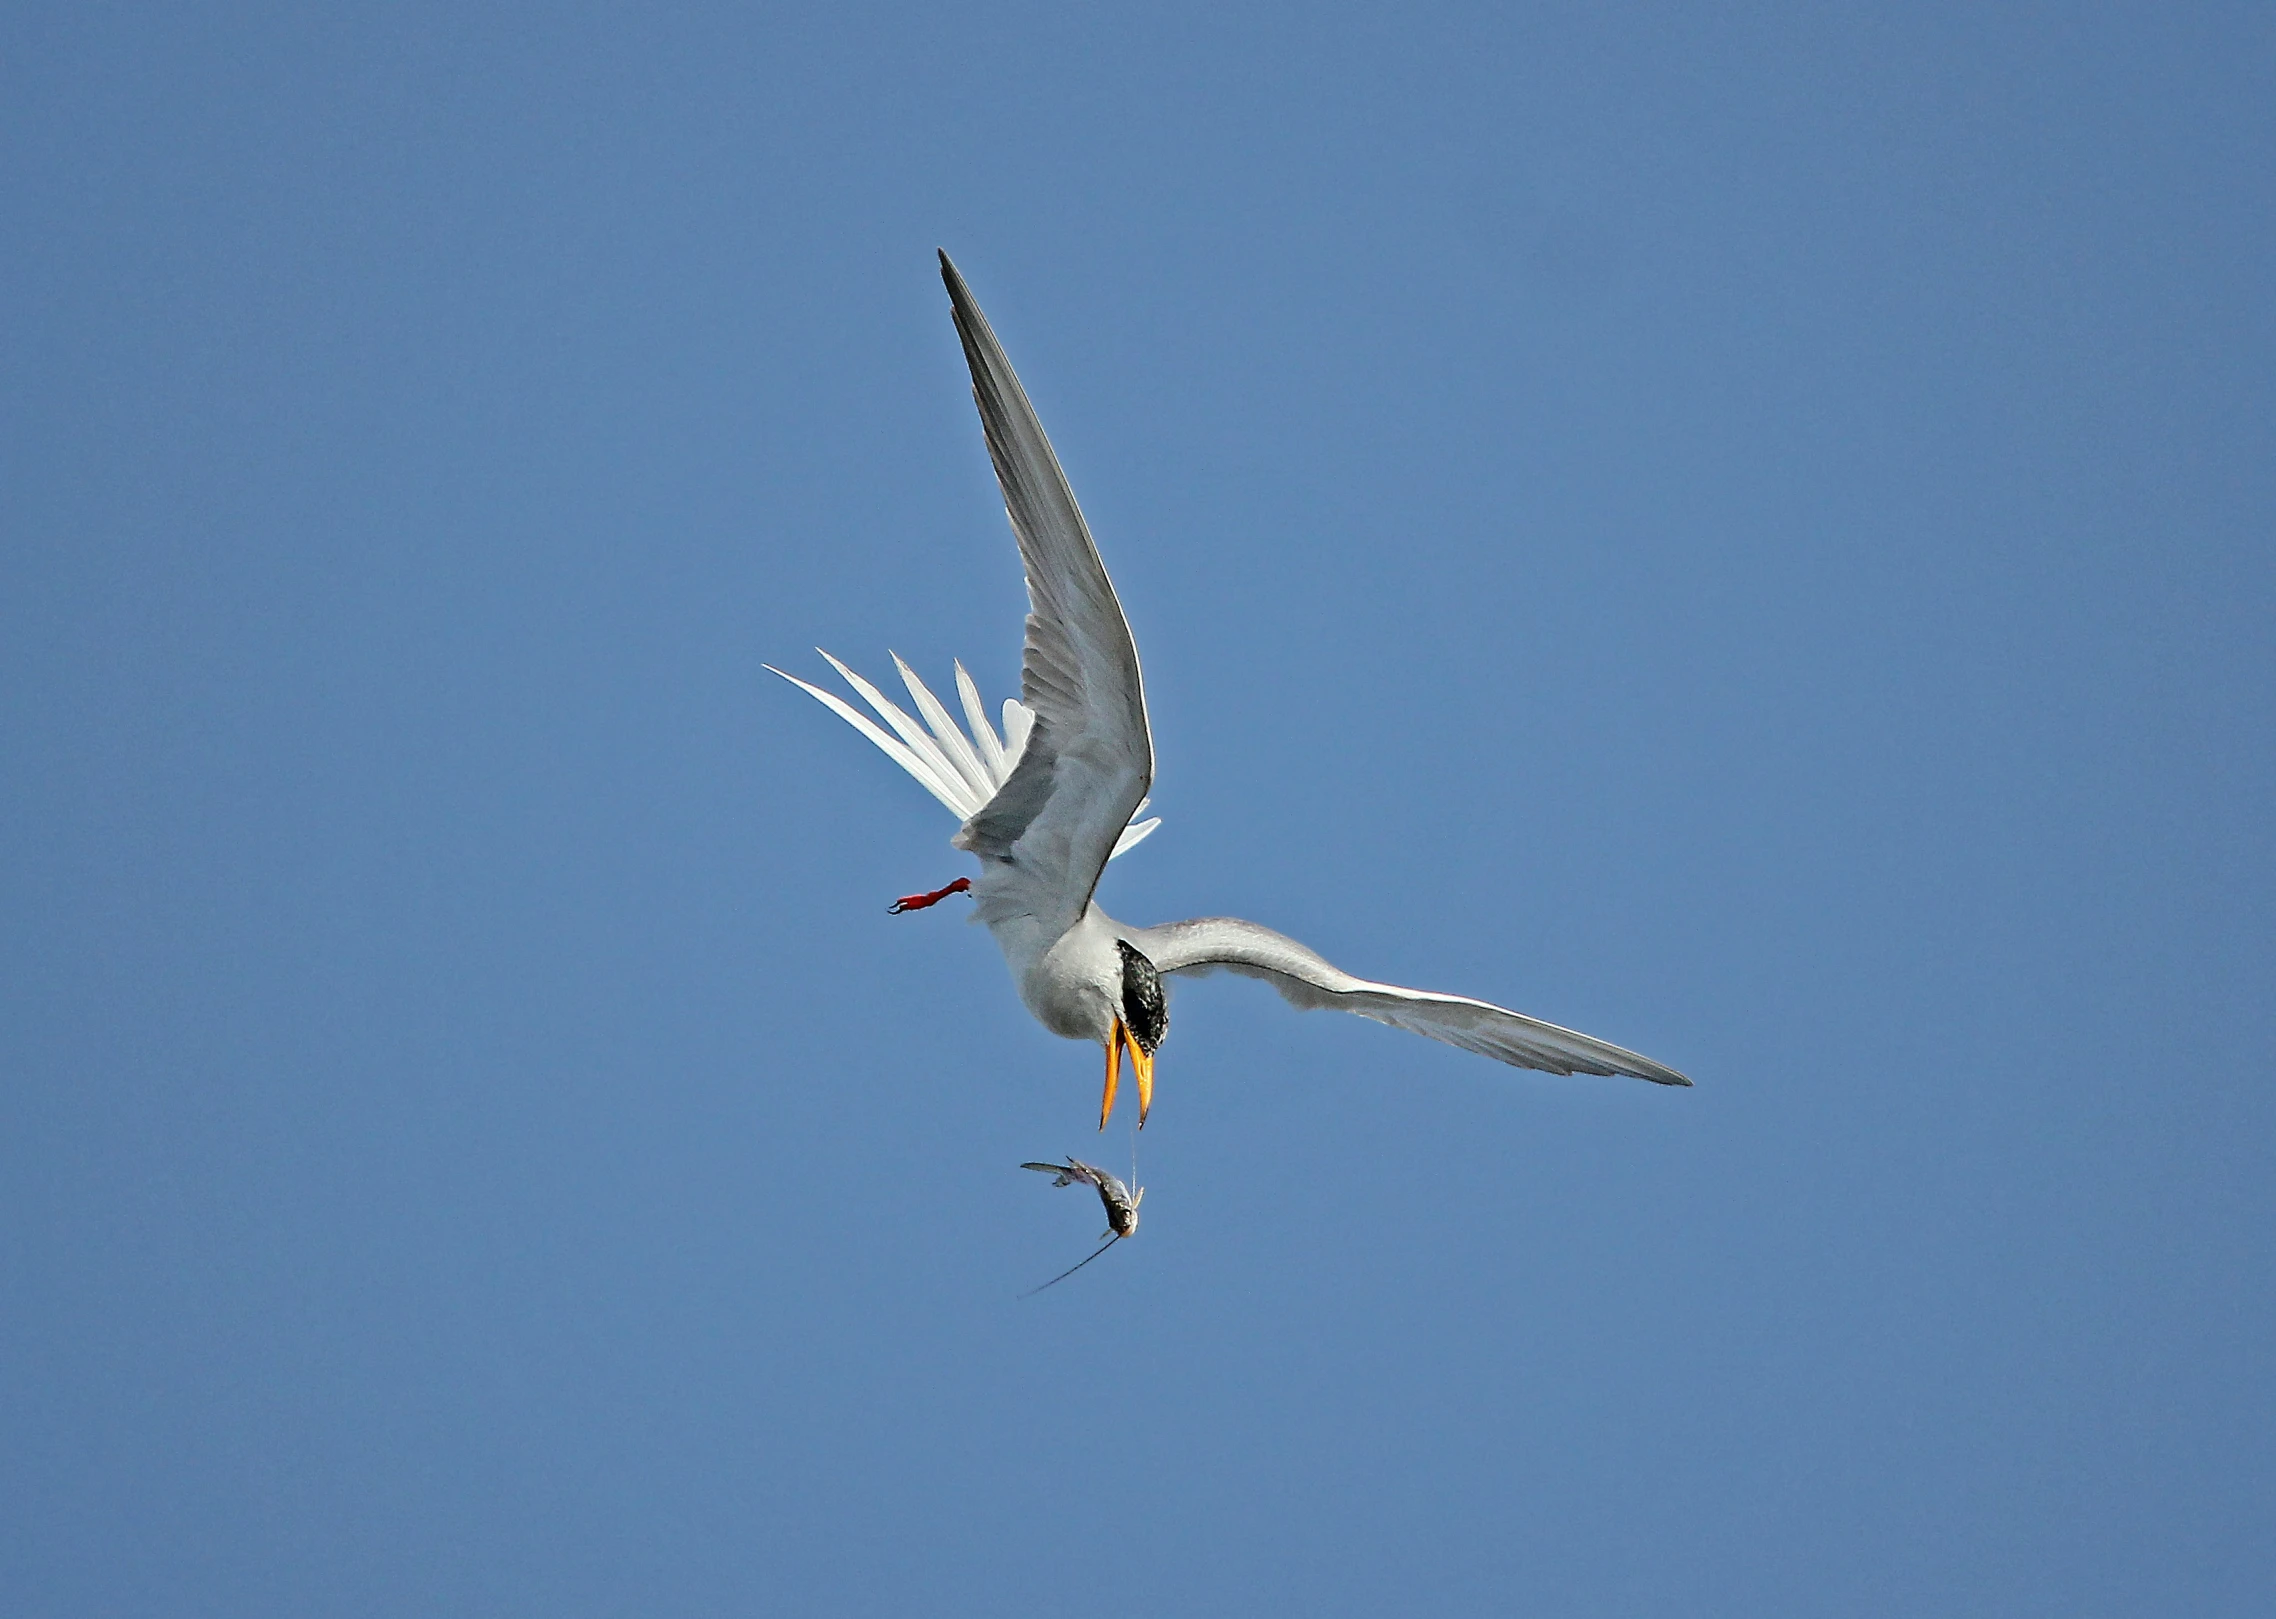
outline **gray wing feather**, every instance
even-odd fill
[[[1294,1006],[1344,1010],[1511,1064],[1557,1074],[1627,1075],[1678,1087],[1692,1084],[1682,1073],[1610,1043],[1482,1001],[1359,979],[1338,969],[1305,946],[1270,929],[1235,918],[1205,918],[1128,931],[1126,937],[1164,973],[1201,974],[1220,968],[1270,982]]]
[[[1110,854],[1152,782],[1153,758],[1140,667],[1124,614],[1055,454],[1004,352],[957,270],[943,252],[941,266],[990,453],[1022,559],[1030,599],[1022,666],[1022,696],[1036,718],[1025,751],[1009,779],[962,828],[953,842],[983,858],[984,870],[975,893],[984,922],[1032,914],[1055,935],[1080,917]]]

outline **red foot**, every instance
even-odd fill
[[[946,886],[933,892],[903,896],[889,907],[889,914],[901,914],[933,906],[953,894],[968,891],[971,885],[969,878],[960,878]]]

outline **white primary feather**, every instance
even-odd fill
[[[982,798],[992,795],[997,784],[985,770],[974,747],[933,694],[897,654],[892,653],[894,663],[919,711],[955,768]]]
[[[1034,713],[1016,699],[1007,698],[1003,705],[1003,734],[1006,753],[1005,770],[1007,778],[1023,754],[1034,723]]]
[[[767,664],[769,670],[798,686],[845,720],[897,763],[946,806],[961,815],[965,813],[959,806],[969,795],[959,787],[953,786],[926,760],[920,757],[902,742],[896,741],[838,696]]]
[[[991,779],[1000,781],[1008,772],[1003,745],[987,721],[985,706],[980,697],[976,684],[961,662],[956,661],[954,667],[959,694],[973,738],[991,774]]]

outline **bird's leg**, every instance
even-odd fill
[[[889,907],[889,914],[901,914],[933,906],[953,894],[968,891],[971,885],[970,878],[959,878],[943,888],[927,893],[914,894],[901,897]]]
[[[1106,1043],[1104,1088],[1100,1117],[1099,1129],[1103,1132],[1107,1125],[1116,1096],[1119,1078],[1120,1049],[1127,1032],[1118,1017],[1114,1022]]]
[[[1137,1084],[1139,1100],[1139,1128],[1143,1128],[1150,1109],[1153,1084],[1154,1056],[1144,1050],[1126,1026],[1121,1026],[1122,1036],[1128,1043],[1131,1065]]]

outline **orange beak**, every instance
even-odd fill
[[[1098,1129],[1104,1132],[1117,1095],[1121,1047],[1128,1034],[1119,1018],[1114,1021],[1106,1046],[1104,1088]],[[1150,1085],[1142,1080],[1142,1106]]]
[[[1154,1057],[1140,1047],[1125,1027],[1121,1032],[1128,1045],[1131,1064],[1137,1083],[1140,1110],[1139,1127],[1143,1128],[1150,1110],[1153,1085]]]

